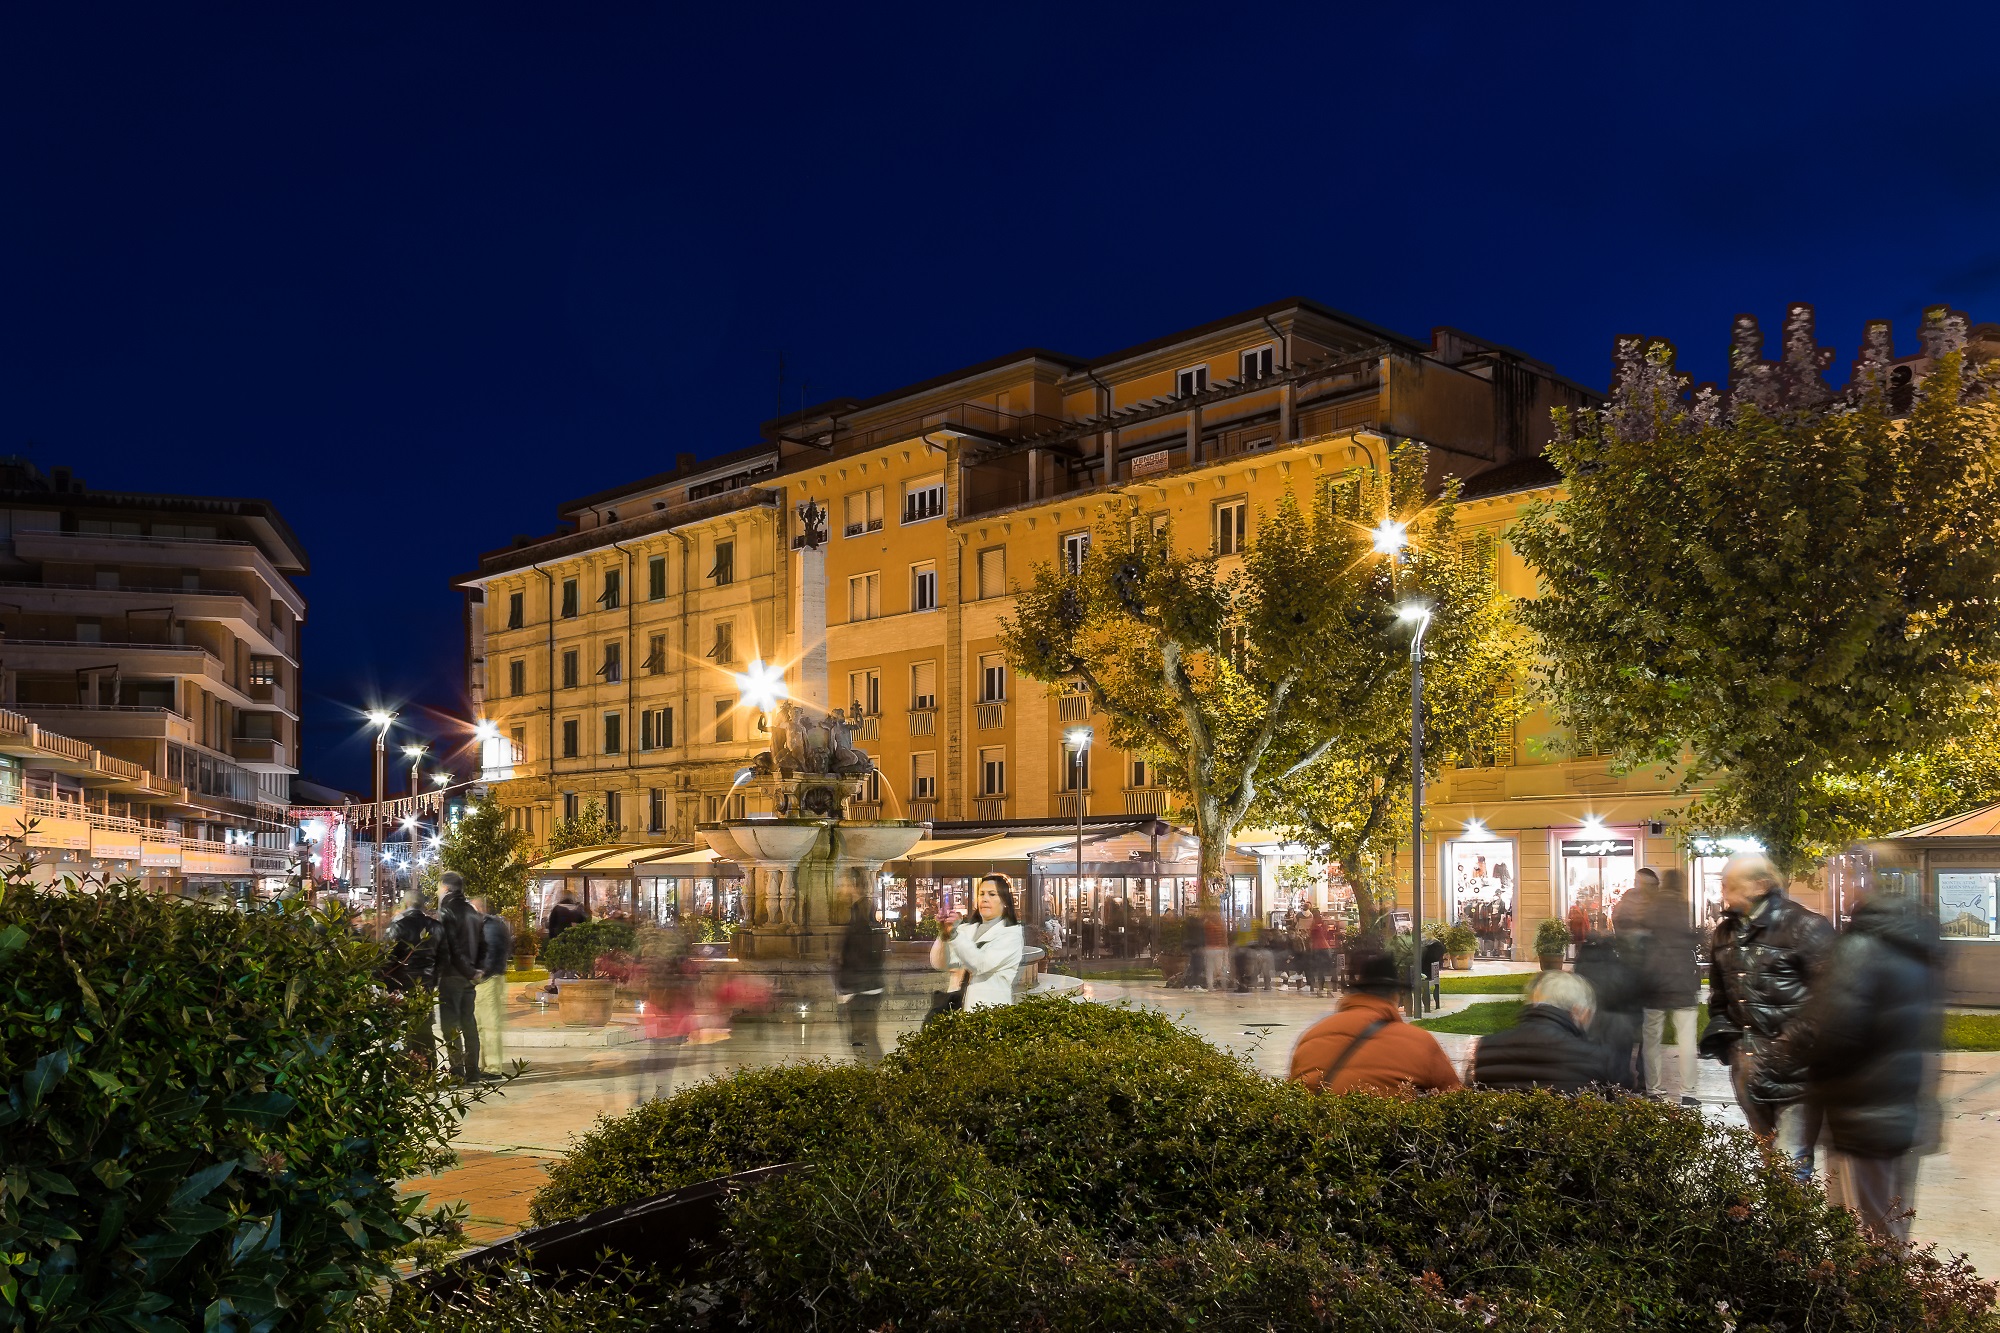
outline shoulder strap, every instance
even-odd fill
[[[1361,1046],[1391,1022],[1390,1018],[1378,1018],[1361,1031],[1340,1054],[1333,1063],[1322,1072],[1319,1086],[1322,1091],[1329,1090],[1329,1086]]]

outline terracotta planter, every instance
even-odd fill
[[[600,1027],[609,1023],[613,1004],[615,983],[608,979],[577,979],[560,982],[558,996],[559,1012],[565,1026]]]
[[[1554,953],[1543,953],[1538,955],[1541,970],[1546,971],[1562,970],[1565,955],[1559,951]]]
[[[1450,959],[1453,970],[1460,971],[1468,970],[1471,965],[1474,955],[1469,952],[1451,955]]]

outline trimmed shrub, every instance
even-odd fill
[[[81,893],[38,889],[16,868],[0,897],[0,1072],[8,1092],[0,1110],[6,1187],[0,1199],[0,1328],[313,1329],[338,1317],[354,1294],[388,1272],[395,1250],[412,1239],[418,1200],[398,1197],[395,1181],[450,1164],[450,1128],[469,1097],[446,1094],[443,1078],[415,1053],[427,1020],[421,1000],[393,1000],[375,981],[382,950],[352,935],[343,916],[285,901],[245,912],[141,893],[129,883]]]
[[[774,1328],[1419,1329],[1683,1328],[1708,1330],[1995,1329],[1994,1293],[1965,1268],[1872,1239],[1748,1135],[1647,1100],[1469,1092],[1411,1098],[1321,1095],[1265,1078],[1156,1015],[1067,1003],[1035,1002],[943,1018],[908,1039],[880,1069],[799,1066],[716,1080],[597,1128],[534,1203],[538,1218],[572,1214],[733,1170],[797,1158],[812,1168],[748,1192],[732,1205],[729,1248],[696,1280],[657,1301],[680,1324]]]
[[[586,978],[596,975],[598,959],[606,955],[632,952],[636,944],[636,928],[629,922],[606,919],[578,922],[565,928],[543,947],[539,960],[543,967],[553,970],[571,972]]]

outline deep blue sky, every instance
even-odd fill
[[[1447,6],[676,6],[672,5],[13,5],[0,19],[0,445],[108,487],[256,495],[276,500],[310,548],[307,772],[357,788],[368,779],[351,709],[379,698],[462,713],[459,604],[446,579],[515,533],[548,530],[554,502],[670,466],[674,454],[741,448],[776,407],[778,354],[790,367],[786,399],[872,393],[1031,343],[1091,355],[1283,296],[1305,295],[1414,334],[1448,323],[1512,344],[1601,386],[1614,333],[1669,335],[1699,375],[1718,375],[1731,315],[1749,309],[1773,330],[1787,300],[1812,300],[1844,362],[1866,317],[1893,317],[1907,346],[1921,307],[1939,301],[2000,319],[2000,146],[1992,115],[2000,5]]]

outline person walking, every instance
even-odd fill
[[[1806,1100],[1822,1113],[1828,1145],[1827,1197],[1880,1235],[1907,1242],[1914,1205],[1917,1155],[1936,1146],[1935,1056],[1942,1044],[1939,969],[1942,960],[1936,920],[1918,897],[1876,893],[1862,900],[1832,948],[1811,995],[1784,1034],[1780,1045],[1789,1065],[1803,1071]]]
[[[1671,1014],[1676,1036],[1679,1099],[1682,1106],[1700,1105],[1696,1092],[1698,1064],[1699,937],[1693,925],[1682,871],[1669,867],[1631,909],[1620,910],[1619,933],[1626,932],[1626,910],[1633,910],[1633,929],[1643,934],[1639,957],[1643,1065],[1647,1094],[1661,1098],[1667,1095],[1663,1080],[1665,1022]]]
[[[566,887],[561,893],[557,904],[549,910],[546,920],[546,938],[552,941],[565,929],[572,925],[591,920],[591,914],[587,908],[577,903],[574,892]]]
[[[1752,1132],[1775,1141],[1782,1121],[1797,1120],[1798,1130],[1788,1148],[1799,1162],[1801,1175],[1809,1175],[1819,1126],[1817,1109],[1804,1102],[1804,1075],[1781,1043],[1786,1030],[1806,1004],[1831,951],[1835,933],[1827,920],[1786,895],[1774,864],[1759,852],[1734,854],[1723,866],[1721,887],[1725,910],[1711,942],[1710,1019],[1700,1041],[1700,1052],[1729,1066],[1736,1097]]]
[[[1332,935],[1324,917],[1316,907],[1308,913],[1306,942],[1308,986],[1314,995],[1331,992],[1333,976],[1332,952],[1333,946]]]
[[[1354,960],[1353,989],[1343,995],[1334,1012],[1318,1021],[1301,1036],[1291,1053],[1289,1080],[1317,1090],[1340,1094],[1357,1089],[1389,1093],[1456,1089],[1462,1084],[1434,1035],[1405,1021],[1395,999],[1408,988],[1408,980],[1391,953],[1377,951]]]
[[[463,877],[456,871],[445,871],[439,881],[444,890],[439,915],[442,925],[442,945],[438,952],[438,991],[440,1020],[448,1062],[454,1076],[462,1082],[480,1081],[480,1049],[476,1005],[476,987],[485,975],[481,965],[484,948],[483,920],[465,895]]]
[[[947,922],[949,933],[932,944],[930,966],[939,970],[965,970],[962,1008],[968,1010],[1012,1004],[1013,988],[1024,949],[1023,932],[1017,918],[1013,885],[1006,875],[995,873],[981,879],[974,901],[974,911],[963,919]]]
[[[404,909],[390,925],[385,935],[389,955],[381,971],[382,982],[391,992],[401,995],[417,992],[429,998],[435,996],[438,984],[439,956],[443,941],[443,928],[440,919],[425,910],[421,893],[413,890],[404,899]],[[435,1059],[435,1032],[432,1014],[434,1000],[424,1008],[421,1057],[428,1064]]]
[[[834,983],[844,1028],[852,1054],[864,1065],[873,1065],[882,1058],[878,1019],[886,985],[886,939],[861,891],[851,883],[843,883],[838,897],[849,911],[837,948]]]
[[[1229,938],[1219,911],[1211,907],[1201,914],[1200,921],[1203,942],[1200,952],[1202,967],[1202,989],[1212,991],[1224,990],[1230,979],[1230,953]]]
[[[1589,1036],[1599,1005],[1589,981],[1574,973],[1556,970],[1537,973],[1524,992],[1525,1005],[1514,1027],[1479,1039],[1469,1078],[1474,1086],[1501,1091],[1544,1089],[1562,1093],[1576,1093],[1592,1087],[1639,1090],[1628,1052],[1597,1042]]]
[[[488,899],[482,896],[471,901],[481,918],[481,958],[479,967],[484,976],[476,988],[476,1023],[480,1054],[480,1077],[496,1077],[504,1072],[508,973],[513,954],[513,929],[503,915],[490,912]]]
[[[1637,1089],[1643,1086],[1641,1043],[1643,1020],[1641,978],[1635,962],[1642,944],[1636,929],[1619,933],[1598,930],[1576,945],[1574,974],[1589,983],[1595,1000],[1595,1014],[1586,1034],[1613,1057],[1622,1072],[1617,1083]],[[1652,871],[1641,872],[1653,883]]]

